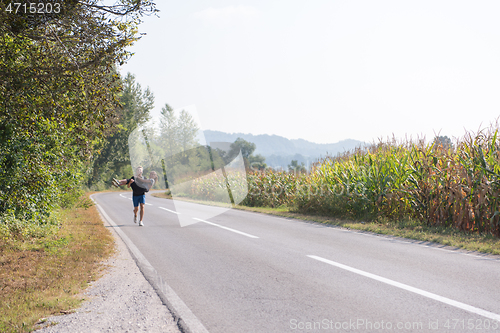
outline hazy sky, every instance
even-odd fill
[[[166,102],[176,109],[195,104],[204,129],[257,134],[276,134],[292,139],[300,138],[319,143],[332,143],[348,138],[371,141],[393,135],[432,138],[435,132],[452,137],[462,136],[465,129],[476,131],[480,126],[486,127],[500,116],[500,1],[421,1],[336,1],[332,0],[318,1],[165,1],[158,2],[160,18],[146,17],[139,31],[147,33],[131,50],[136,53],[122,69],[123,73],[132,72],[143,87],[149,86],[156,97],[156,113]]]

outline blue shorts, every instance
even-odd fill
[[[133,202],[134,207],[138,207],[139,205],[139,203],[145,204],[145,195],[141,195],[139,196],[132,196]]]

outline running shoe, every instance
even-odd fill
[[[137,223],[137,216],[134,216],[134,223]]]
[[[143,226],[144,225],[142,219],[139,223],[139,226]]]

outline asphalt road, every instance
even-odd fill
[[[133,223],[131,192],[113,192],[95,195],[94,200],[130,241],[143,259],[148,262],[166,288],[188,308],[189,315],[201,324],[191,326],[192,331],[227,332],[500,332],[500,258],[457,250],[438,245],[370,234],[295,220],[236,210],[223,211],[219,208],[157,198],[148,195],[143,228]],[[184,227],[180,227],[178,211],[182,211],[184,221],[191,218],[195,223]],[[209,219],[203,217],[217,215]]]

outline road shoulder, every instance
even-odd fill
[[[87,300],[75,312],[67,315],[49,317],[44,323],[44,328],[36,331],[41,333],[64,332],[101,332],[105,331],[120,332],[180,332],[172,315],[166,306],[162,302],[153,288],[142,274],[124,243],[111,226],[103,218],[106,227],[111,229],[115,240],[116,251],[115,255],[103,264],[107,267],[103,276],[92,284],[82,295]]]

